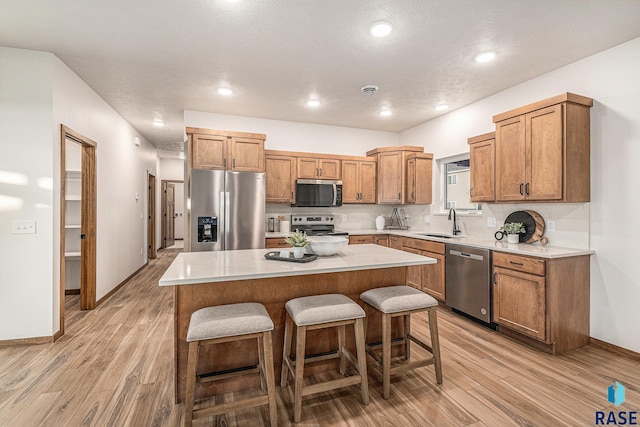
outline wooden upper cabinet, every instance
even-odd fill
[[[471,202],[477,203],[495,201],[495,131],[487,134],[477,136],[468,139],[468,143],[470,147],[470,190]]]
[[[496,124],[495,158],[496,176],[496,193],[495,200],[499,202],[526,201],[590,202],[590,107],[594,104],[592,99],[569,93],[561,95],[494,116],[493,120]]]
[[[295,203],[296,157],[265,154],[265,160],[266,182],[266,201],[274,203]]]
[[[407,157],[407,169],[406,202],[414,204],[428,204],[432,203],[432,163],[433,155],[430,153],[410,153]]]
[[[243,172],[261,172],[265,171],[264,139],[247,138],[231,137],[229,142],[230,144],[230,151],[231,165],[230,170]]]
[[[187,128],[187,133],[189,137],[191,153],[191,168],[198,169],[214,169],[253,172],[264,172],[264,142],[267,135],[193,128]]]
[[[196,169],[226,169],[227,145],[227,137],[218,135],[210,135],[194,134],[192,140],[192,167]]]
[[[342,160],[342,180],[343,184],[342,203],[359,203],[363,204],[367,203],[371,204],[375,203],[376,173],[376,164],[375,160]]]
[[[297,177],[304,179],[316,179],[339,180],[341,176],[341,162],[337,159],[302,157],[298,157],[298,173]]]
[[[396,146],[394,147],[383,147],[368,151],[366,156],[373,156],[377,161],[377,204],[403,204],[407,202],[407,159],[410,154],[423,153],[424,148],[416,146]]]

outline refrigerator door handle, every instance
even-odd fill
[[[228,250],[228,243],[227,239],[229,238],[230,228],[230,221],[231,223],[230,214],[230,192],[224,192],[224,199],[223,197],[224,203],[223,210],[225,219],[224,226],[224,246],[223,250]]]
[[[219,192],[219,198],[220,210],[221,214],[218,220],[219,224],[218,231],[218,240],[221,244],[221,250],[225,250],[225,244],[226,244],[225,240],[226,236],[225,229],[227,221],[226,222],[225,210],[226,206],[225,199],[225,192]]]

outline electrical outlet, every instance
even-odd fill
[[[348,221],[348,215],[346,214],[342,214],[342,221]]]
[[[547,230],[551,232],[556,231],[556,225],[555,221],[551,220],[552,221],[547,221]]]
[[[495,228],[496,226],[496,218],[492,217],[488,217],[490,218],[487,218],[487,227],[491,228]]]
[[[13,234],[36,234],[36,220],[17,220],[13,222]]]
[[[431,219],[430,215],[424,215],[423,217],[424,223],[429,224],[431,223]]]

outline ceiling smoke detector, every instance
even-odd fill
[[[378,87],[374,85],[366,85],[361,88],[361,90],[364,94],[369,95],[373,95],[378,89]]]

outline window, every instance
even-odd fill
[[[465,154],[439,160],[440,169],[442,174],[440,182],[444,183],[442,190],[442,210],[447,211],[450,209],[455,209],[459,211],[471,213],[481,213],[481,204],[470,202],[470,177],[469,154]]]

